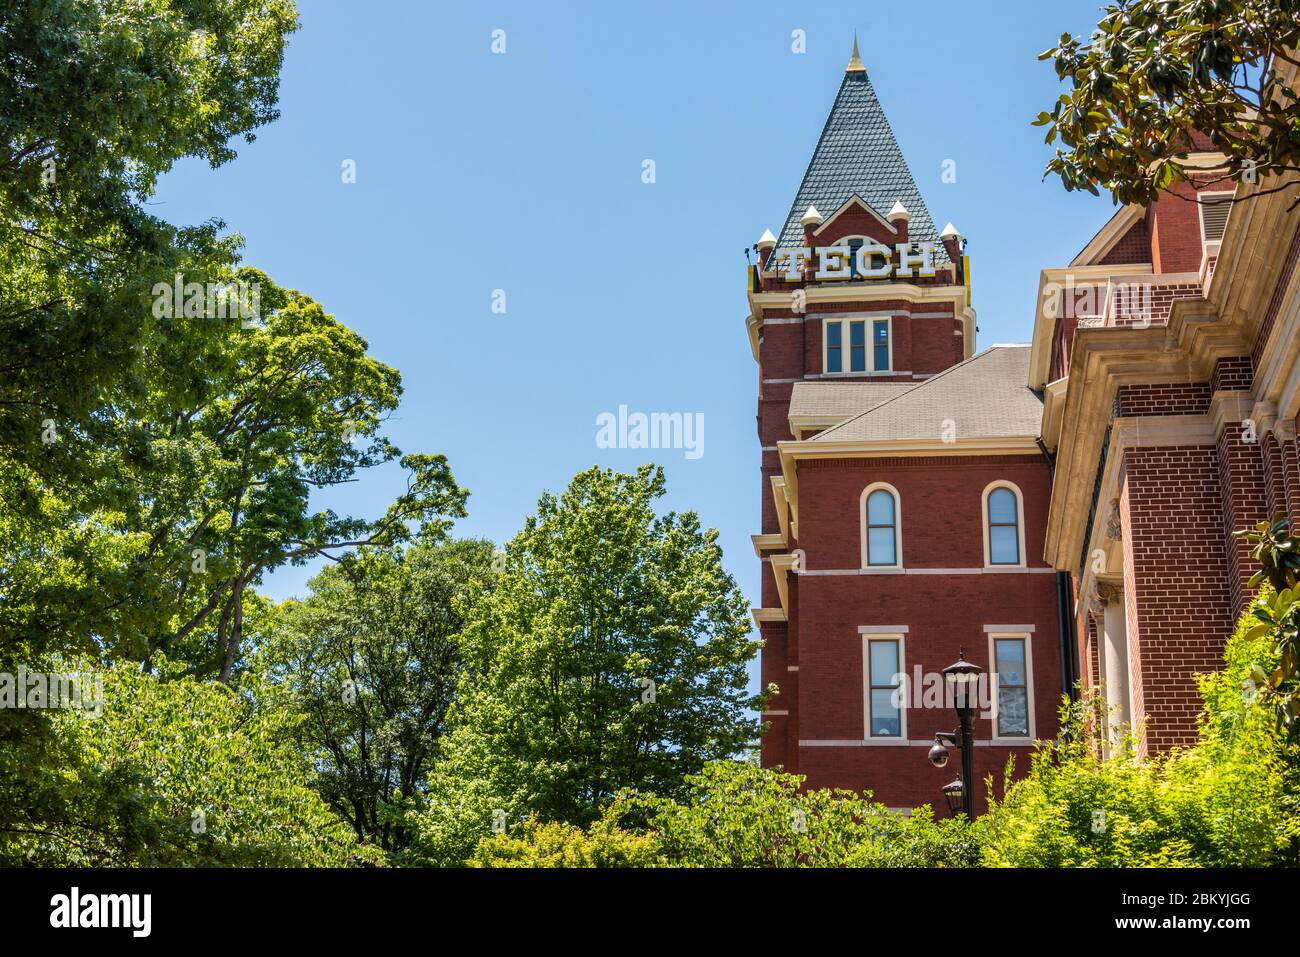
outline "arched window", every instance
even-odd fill
[[[1021,566],[1025,565],[1022,497],[1018,488],[1009,482],[993,482],[984,491],[985,561],[986,566]]]
[[[861,508],[862,567],[867,568],[901,568],[901,524],[897,490],[885,483],[877,483],[863,490]]]

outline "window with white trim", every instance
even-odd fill
[[[886,483],[875,483],[863,491],[861,499],[861,559],[863,568],[901,568],[901,519],[897,489]]]
[[[902,700],[903,646],[901,637],[868,635],[863,637],[866,674],[866,738],[902,738],[905,733],[905,708]]]
[[[1029,640],[1027,636],[990,634],[991,653],[997,684],[997,698],[994,733],[996,739],[1020,738],[1029,739],[1032,734],[1032,690],[1030,684]]]
[[[828,374],[888,372],[892,367],[891,322],[889,318],[851,319],[830,319],[824,321],[824,342],[823,371]]]
[[[999,481],[988,484],[983,494],[984,551],[986,567],[1003,566],[1025,566],[1023,499],[1019,488],[1010,482]]]

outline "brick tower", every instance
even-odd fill
[[[1042,399],[1028,388],[1029,346],[997,346],[975,353],[975,320],[964,240],[950,223],[938,233],[879,101],[855,43],[852,56],[779,238],[765,231],[749,276],[747,332],[759,372],[758,417],[762,483],[761,533],[752,538],[762,565],[762,603],[753,613],[763,636],[762,681],[780,688],[764,715],[763,763],[808,776],[807,785],[868,789],[890,807],[941,803],[940,790],[953,776],[926,761],[936,732],[954,729],[954,711],[924,689],[961,654],[998,678],[997,689],[975,726],[976,778],[999,773],[1013,752],[1022,768],[1035,738],[1053,736],[1063,680],[1061,647],[1070,647],[1069,616],[1060,614],[1061,582],[1041,557],[1050,488],[1050,463],[1038,444]]]

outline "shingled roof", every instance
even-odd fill
[[[1030,349],[1028,345],[997,345],[985,350],[883,403],[811,438],[809,443],[851,441],[898,440],[942,438],[946,420],[952,420],[957,441],[972,439],[1037,437],[1042,414],[1042,402],[1027,386]]]
[[[935,241],[935,261],[949,262],[931,216],[903,156],[866,71],[858,57],[855,38],[854,54],[779,237],[778,248],[803,246],[803,228],[799,221],[810,205],[828,217],[856,194],[884,219],[895,202],[901,202],[911,214],[908,228],[909,238],[916,242]]]
[[[827,381],[797,381],[793,385],[789,408],[789,417],[849,417],[869,410],[917,386],[917,382]]]

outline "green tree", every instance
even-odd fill
[[[302,293],[281,289],[256,270],[241,272],[261,289],[260,324],[246,329],[238,319],[182,318],[163,328],[132,371],[133,388],[94,414],[94,429],[69,428],[59,440],[60,453],[82,462],[81,482],[51,492],[37,472],[17,467],[6,480],[36,499],[56,526],[30,520],[31,511],[16,509],[14,550],[0,566],[8,599],[0,613],[0,658],[17,641],[31,654],[108,655],[147,661],[157,652],[189,663],[196,674],[231,678],[243,646],[245,597],[268,570],[361,546],[388,546],[408,540],[417,527],[434,536],[464,511],[465,492],[457,486],[443,455],[405,455],[382,435],[383,422],[401,399],[400,374],[367,354],[367,343]],[[398,462],[408,471],[407,489],[377,518],[365,519],[312,508],[311,493],[354,480],[359,471]],[[189,334],[196,327],[219,326],[223,334]]]
[[[131,664],[90,672],[104,681],[100,713],[72,709],[54,713],[55,735],[37,739],[38,747],[57,749],[58,762],[42,760],[38,771],[0,775],[0,804],[12,813],[0,826],[0,863],[52,866],[334,866],[379,862],[378,852],[358,844],[351,830],[328,809],[308,783],[308,759],[291,744],[296,716],[282,709],[259,707],[255,695],[237,693],[224,684],[179,675],[161,658],[157,674],[147,675]],[[0,766],[8,773],[9,753],[0,749]]]
[[[1111,191],[1118,202],[1144,204],[1189,174],[1183,161],[1196,143],[1226,155],[1225,180],[1268,181],[1255,195],[1295,188],[1300,181],[1300,111],[1294,86],[1284,78],[1300,65],[1295,49],[1300,37],[1300,10],[1292,0],[1136,0],[1109,6],[1087,43],[1067,34],[1040,58],[1054,58],[1057,76],[1071,85],[1049,112],[1040,112],[1035,125],[1047,126],[1047,142],[1062,142],[1046,171],[1059,177],[1067,190]]]
[[[1262,690],[1265,702],[1273,708],[1279,724],[1287,729],[1293,738],[1300,739],[1300,545],[1293,536],[1287,515],[1278,515],[1268,522],[1262,522],[1253,529],[1237,532],[1253,545],[1252,556],[1261,566],[1249,582],[1251,587],[1261,587],[1250,611],[1257,623],[1248,631],[1248,638],[1268,638],[1267,653],[1253,666],[1249,681]]]
[[[253,140],[256,129],[277,117],[278,80],[287,36],[298,26],[292,0],[31,0],[0,5],[0,282],[0,453],[44,462],[40,423],[48,417],[61,426],[84,421],[129,375],[136,346],[153,332],[147,293],[152,284],[187,268],[203,272],[230,263],[231,243],[216,240],[217,223],[196,229],[176,229],[143,209],[160,175],[184,157],[204,158],[214,167],[234,157],[233,139]]]
[[[442,543],[421,542],[406,549],[366,549],[323,571],[310,582],[311,594],[303,601],[287,601],[276,610],[268,641],[257,655],[282,696],[282,704],[304,717],[295,729],[296,744],[313,759],[315,788],[359,837],[390,852],[402,850],[409,842],[401,811],[427,795],[427,774],[437,756],[460,670],[456,638],[463,621],[454,603],[470,584],[491,575],[492,545],[479,539]]]
[[[670,796],[685,792],[684,775],[699,771],[706,761],[734,755],[757,736],[758,724],[744,713],[761,705],[761,697],[746,693],[746,664],[756,652],[744,597],[722,566],[716,530],[703,530],[695,513],[655,515],[654,502],[664,494],[663,470],[645,465],[632,475],[594,469],[578,474],[560,497],[546,494],[507,549],[503,569],[491,584],[471,585],[462,640],[464,671],[443,758],[432,774],[430,809],[417,817],[425,854],[439,863],[460,864],[496,820],[516,823],[530,812],[545,820],[586,825],[624,787]]]

